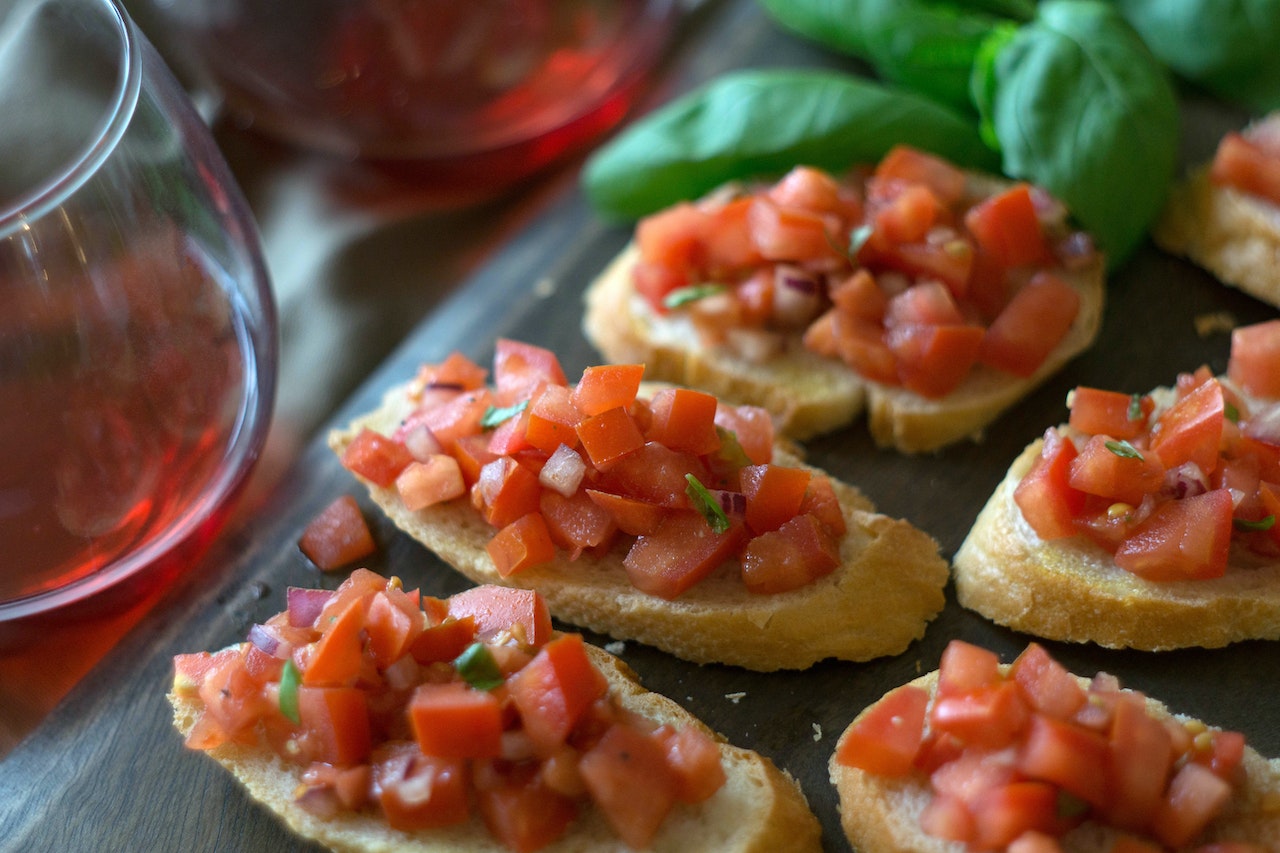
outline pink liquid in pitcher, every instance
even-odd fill
[[[185,521],[199,519],[197,528],[216,524],[226,509],[226,467],[242,463],[229,457],[254,396],[254,363],[244,324],[215,272],[177,235],[107,269],[51,271],[49,288],[8,287],[0,280],[0,295],[8,305],[0,320],[0,595],[0,603],[48,591],[88,576],[128,554],[193,530]]]

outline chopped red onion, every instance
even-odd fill
[[[540,484],[567,497],[576,493],[586,473],[586,464],[579,453],[566,445],[561,444],[547,460],[539,474]]]
[[[275,656],[280,644],[280,639],[261,624],[253,624],[248,633],[248,641],[257,648],[268,655]]]
[[[1272,403],[1251,414],[1245,423],[1243,432],[1249,437],[1268,444],[1280,445],[1280,403]]]
[[[425,462],[431,457],[444,452],[444,448],[427,425],[423,424],[416,424],[405,432],[402,439],[404,446],[417,461]]]
[[[1178,499],[1200,495],[1208,491],[1209,487],[1208,478],[1196,463],[1189,461],[1165,472],[1164,492]]]
[[[822,310],[821,286],[815,275],[796,266],[783,264],[776,267],[773,297],[773,319],[782,328],[803,328],[808,326]]]
[[[735,517],[744,516],[746,511],[746,499],[744,493],[728,490],[709,490],[713,497],[717,499],[721,508],[728,516]]]
[[[327,590],[323,590],[289,587],[287,591],[287,611],[289,615],[289,626],[294,627],[312,627],[333,593]]]
[[[1078,271],[1094,264],[1097,260],[1097,249],[1091,236],[1083,231],[1073,231],[1064,238],[1056,243],[1055,252],[1060,262],[1067,271]]]

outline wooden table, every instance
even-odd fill
[[[245,509],[200,565],[155,601],[95,625],[61,627],[0,656],[1,751],[12,748],[0,764],[0,850],[172,850],[199,851],[308,849],[247,798],[220,767],[181,746],[164,699],[175,653],[222,647],[243,638],[249,625],[282,608],[287,585],[336,585],[340,577],[318,575],[294,544],[305,522],[338,494],[363,492],[324,447],[324,433],[374,405],[385,388],[454,348],[487,360],[497,335],[526,339],[555,349],[570,374],[598,360],[579,332],[581,290],[630,236],[595,219],[576,189],[576,163],[500,202],[460,211],[432,211],[414,194],[376,186],[356,203],[334,190],[332,165],[292,154],[233,128],[222,128],[219,137],[261,221],[284,321],[281,391],[270,451]],[[811,460],[859,486],[888,514],[907,518],[935,536],[950,556],[1011,459],[1047,426],[1063,420],[1065,391],[1081,383],[1140,392],[1204,363],[1222,371],[1229,343],[1224,333],[1197,335],[1196,319],[1224,310],[1243,323],[1275,317],[1276,311],[1223,286],[1199,270],[1145,245],[1113,278],[1099,345],[996,422],[982,444],[963,444],[928,457],[905,457],[875,449],[860,424],[807,444]],[[734,742],[759,749],[797,777],[823,823],[828,850],[846,849],[825,767],[836,737],[857,711],[893,687],[936,665],[942,647],[957,637],[984,644],[1010,659],[1028,640],[958,608],[949,588],[949,604],[921,641],[899,656],[863,664],[824,663],[804,672],[761,675],[726,667],[691,665],[633,643],[622,654],[650,687],[679,700]],[[1104,670],[1190,714],[1244,733],[1264,754],[1280,755],[1280,711],[1272,696],[1280,677],[1280,655],[1274,643],[1243,643],[1225,649],[1149,654],[1049,643],[1050,650],[1077,673]],[[778,31],[750,0],[710,3],[690,20],[651,96],[655,103],[731,67],[842,64],[839,60]],[[429,553],[380,521],[374,526],[380,554],[369,565],[440,596],[466,585]],[[1185,162],[1206,158],[1221,132],[1243,122],[1241,113],[1191,97],[1186,102]]]

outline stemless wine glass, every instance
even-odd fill
[[[217,91],[234,117],[295,145],[377,165],[421,184],[450,184],[482,194],[505,188],[591,141],[623,118],[647,73],[660,56],[680,11],[680,0],[273,0],[126,0],[173,64],[201,85]]]
[[[192,560],[223,523],[263,445],[274,394],[276,362],[275,309],[253,219],[208,131],[171,74],[116,0],[0,0],[0,273],[0,621],[29,616],[139,588]]]

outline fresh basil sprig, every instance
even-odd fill
[[[604,216],[623,219],[640,217],[683,200],[699,197],[730,181],[782,173],[800,163],[839,172],[859,163],[876,162],[896,144],[903,143],[929,150],[968,168],[994,169],[998,159],[979,137],[975,122],[923,96],[837,71],[797,69],[793,70],[749,70],[724,75],[640,119],[592,155],[583,170],[583,188],[596,210]]]
[[[298,692],[300,683],[300,672],[291,657],[284,662],[279,683],[278,700],[281,713],[296,725],[301,723],[300,716]]]
[[[727,515],[719,502],[699,480],[692,474],[686,474],[687,487],[686,493],[695,506],[704,517],[714,533],[723,535],[730,527],[730,523]]]

